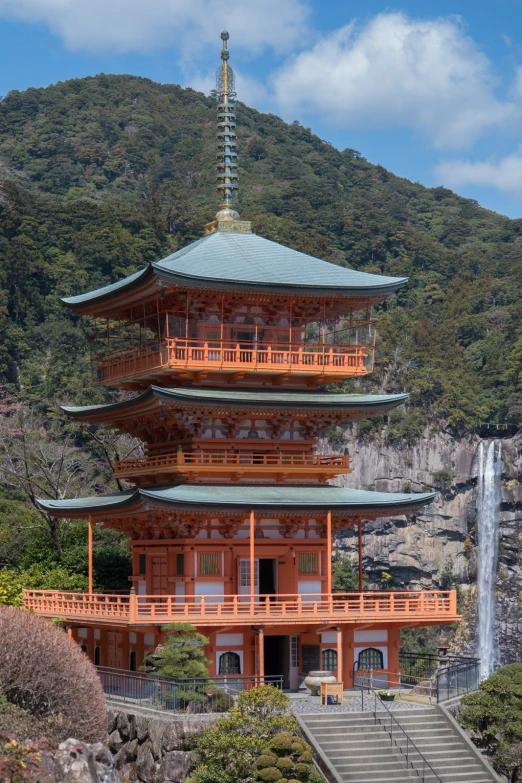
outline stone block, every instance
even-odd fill
[[[121,769],[124,765],[132,763],[136,761],[138,746],[138,740],[135,739],[124,744],[114,758],[117,768]]]
[[[186,735],[184,725],[180,720],[166,724],[163,734],[163,741],[162,745],[165,752],[169,752],[175,750],[182,750],[187,749],[186,744]]]
[[[144,783],[152,783],[155,776],[156,764],[152,752],[152,744],[150,740],[147,740],[137,748],[138,750],[136,764],[136,775],[138,780]]]
[[[119,712],[117,718],[116,726],[123,740],[126,741],[130,739],[130,723],[129,716],[123,712]]]
[[[109,736],[108,741],[108,745],[109,749],[113,755],[116,755],[124,744],[124,742],[120,734],[116,728]]]
[[[120,778],[116,769],[115,762],[107,748],[101,743],[90,745],[70,739],[60,744],[54,758],[54,770],[56,783],[120,783]]]
[[[149,721],[148,732],[148,736],[150,740],[152,753],[155,759],[159,760],[162,755],[163,735],[166,728],[166,723],[155,719]]]
[[[186,780],[196,763],[196,754],[193,752],[173,751],[166,754],[161,761],[156,773],[153,783],[182,783]]]
[[[136,718],[136,732],[137,738],[140,743],[145,741],[148,737],[149,719],[143,716],[139,715]]]

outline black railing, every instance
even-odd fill
[[[434,783],[443,783],[443,781],[417,746],[414,741],[393,714],[384,701],[380,700],[378,692],[371,684],[371,677],[365,683],[361,681],[358,685],[361,689],[361,703],[362,711],[365,711],[364,692],[367,691],[369,696],[373,696],[374,702],[372,711],[374,716],[375,723],[379,723],[388,734],[391,745],[396,747],[402,754],[407,766],[415,772],[423,783],[428,779]],[[383,709],[378,710],[378,702]]]
[[[467,661],[455,662],[449,665],[439,668],[436,675],[436,687],[437,703],[449,700],[470,692],[477,690],[480,682],[480,659],[470,659]]]
[[[181,679],[160,677],[104,667],[97,667],[97,672],[106,695],[115,700],[133,705],[181,713],[208,713],[225,712],[233,706],[235,697],[241,692],[260,685],[271,685],[283,689],[283,676],[251,677],[233,674],[207,679],[203,678]]]

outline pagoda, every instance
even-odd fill
[[[25,606],[43,616],[65,618],[71,633],[96,665],[133,672],[164,639],[163,624],[188,621],[209,638],[210,675],[283,676],[285,688],[298,688],[300,672],[316,669],[330,670],[350,687],[354,665],[387,673],[399,672],[400,628],[450,623],[458,619],[455,591],[363,591],[362,536],[365,521],[413,513],[433,500],[434,494],[385,493],[342,488],[328,482],[351,469],[348,455],[318,455],[317,440],[328,428],[388,412],[405,401],[408,395],[365,395],[323,392],[319,387],[372,372],[376,331],[371,309],[405,285],[408,279],[367,274],[332,264],[259,237],[235,210],[238,176],[234,82],[227,45],[228,33],[224,32],[218,84],[217,171],[221,208],[201,239],[117,283],[62,301],[74,312],[95,322],[92,344],[92,373],[99,384],[137,392],[114,404],[63,408],[73,420],[120,430],[144,441],[145,457],[116,463],[114,477],[128,481],[130,489],[97,497],[38,502],[43,510],[57,517],[89,520],[89,588],[87,594],[52,591],[24,591]],[[128,595],[93,592],[92,533],[94,524],[116,529],[129,537],[134,558]],[[339,593],[332,591],[332,543],[337,533],[354,525],[359,531],[359,592]]]

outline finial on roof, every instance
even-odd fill
[[[217,189],[221,194],[221,200],[220,209],[216,215],[215,220],[205,226],[207,235],[218,231],[225,231],[237,233],[251,233],[251,224],[247,221],[240,221],[239,214],[234,208],[239,187],[238,159],[236,129],[235,102],[236,97],[233,71],[228,62],[230,54],[226,45],[230,34],[225,30],[221,33],[222,47],[221,55],[222,63],[216,73],[216,91],[218,102],[217,127],[217,153],[216,157],[217,181]]]
[[[223,43],[221,54],[222,63],[217,73],[218,116],[217,129],[217,189],[222,195],[221,211],[226,211],[227,215],[220,216],[219,212],[215,219],[236,219],[240,216],[232,210],[232,206],[235,202],[239,186],[235,107],[234,73],[228,62],[230,54],[227,48],[229,33],[225,30],[220,34]],[[234,216],[228,214],[233,212]]]

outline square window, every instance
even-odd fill
[[[220,553],[200,553],[200,570],[199,568],[200,575],[220,575],[221,570],[220,567]]]
[[[298,574],[316,574],[318,569],[317,568],[317,553],[313,552],[314,553],[298,553]]]

